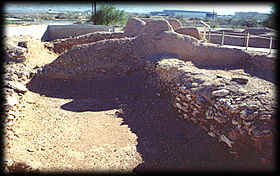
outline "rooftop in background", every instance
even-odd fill
[[[150,12],[151,15],[166,16],[178,16],[189,17],[206,18],[204,17],[208,18],[211,18],[218,15],[217,14],[216,12],[197,11],[181,10],[164,10],[162,11],[158,11]]]
[[[194,13],[213,13],[213,12],[199,11],[183,10],[163,10],[163,12],[168,12],[166,13],[172,12],[170,13],[175,12],[181,12]]]

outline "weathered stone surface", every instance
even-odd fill
[[[218,97],[223,97],[229,94],[229,91],[226,89],[219,89],[221,90],[216,90],[212,92],[212,95]]]
[[[23,93],[27,92],[28,90],[25,86],[18,82],[8,81],[6,82],[6,86],[11,88],[18,92]]]
[[[275,57],[270,57],[266,55],[254,55],[245,61],[247,62],[245,63],[244,64],[244,69],[249,73],[257,76],[275,83],[276,73],[276,61]]]
[[[163,54],[169,54],[178,56],[182,59],[189,58],[187,57],[192,57],[193,54],[195,54],[196,47],[198,46],[198,42],[199,41],[194,38],[187,36],[181,35],[173,31],[164,31],[160,32],[150,33],[145,33],[139,36],[134,39],[133,51],[135,52],[132,54],[143,58],[150,58],[154,56],[158,57],[159,56]],[[169,29],[168,27],[167,25],[167,29]]]
[[[22,116],[22,112],[21,114],[19,108],[22,107],[22,96],[27,90],[25,86],[24,87],[24,82],[26,82],[26,76],[28,73],[30,69],[24,62],[18,63],[20,62],[10,62],[10,61],[5,63],[4,70],[5,74],[4,75],[4,92],[6,101],[4,105],[5,111],[5,117],[3,118],[4,124],[4,129],[5,133],[4,137],[5,143],[4,145],[6,149],[11,147],[11,141],[16,137],[16,133],[13,128],[16,123],[17,119]],[[14,46],[14,48],[10,48],[11,50],[19,48],[18,46]]]
[[[117,72],[125,72],[120,69],[129,70],[132,66],[120,64],[120,60],[130,60],[130,63],[140,62],[138,60],[153,60],[165,55],[172,55],[178,57],[183,60],[188,60],[192,61],[196,64],[204,66],[240,66],[249,59],[251,55],[241,50],[233,48],[220,48],[213,44],[203,44],[198,42],[200,41],[192,37],[174,32],[166,20],[149,21],[143,30],[144,31],[146,30],[150,32],[144,32],[140,35],[133,38],[124,38],[108,40],[102,40],[82,45],[77,45],[71,50],[58,57],[56,61],[46,66],[44,73],[46,76],[51,75],[65,79],[70,79],[76,77],[78,75],[89,78],[98,75],[110,72],[111,74],[114,69]],[[147,29],[152,28],[157,23],[158,23],[166,28],[158,30],[157,28],[152,31]]]
[[[241,78],[232,78],[231,81],[234,81],[240,84],[247,84],[248,80],[249,79]]]
[[[139,35],[140,33],[143,29],[146,23],[140,19],[138,18],[132,17],[134,18],[129,18],[126,25],[124,29],[124,32],[125,36],[129,37],[133,37]]]
[[[137,68],[137,67],[141,67],[141,62],[139,58],[135,57],[131,54],[131,44],[132,38],[124,38],[116,40],[104,40],[84,45],[76,46],[71,50],[61,55],[53,62],[45,66],[41,72],[40,70],[41,75],[54,78],[62,79],[89,78],[87,79],[105,76],[117,76],[122,75]],[[80,74],[80,78],[76,77]]]
[[[166,19],[171,26],[172,26],[173,30],[175,30],[182,27],[182,25],[180,21],[176,19]],[[154,18],[142,18],[140,19],[146,22],[146,23],[154,20],[158,20]],[[163,19],[162,17],[161,19]]]
[[[182,27],[182,25],[180,21],[176,19],[167,19],[167,20],[170,24],[172,26],[173,30],[176,30]]]
[[[187,35],[189,35],[196,38],[196,39],[200,40],[202,39],[201,35],[199,31],[196,27],[182,27],[174,29],[175,31],[176,32],[180,34]]]
[[[210,136],[216,138],[227,145],[231,151],[239,152],[249,147],[252,151],[256,151],[263,157],[267,156],[265,151],[272,151],[272,146],[266,146],[264,141],[272,143],[276,128],[272,119],[275,119],[276,104],[275,90],[274,86],[270,82],[257,78],[244,77],[250,80],[245,88],[243,84],[237,84],[229,79],[223,79],[223,81],[219,82],[215,72],[204,69],[200,69],[191,64],[187,64],[177,59],[170,58],[161,60],[156,63],[155,71],[160,79],[153,79],[158,81],[158,85],[163,91],[168,93],[170,98],[171,102],[182,118],[187,120],[190,119],[194,123],[198,123],[202,128],[206,130]],[[268,91],[261,94],[255,93],[266,88]],[[238,89],[246,89],[243,94],[239,94]],[[195,87],[187,83],[192,82],[198,83]],[[237,97],[243,102],[236,101]],[[264,103],[266,99],[271,103]],[[266,119],[265,123],[260,119]],[[258,103],[255,102],[257,98]]]
[[[234,66],[247,65],[243,63],[248,61],[252,56],[248,53],[239,49],[233,48],[225,48],[219,47],[215,44],[199,43],[199,41],[187,35],[182,35],[177,32],[173,32],[171,25],[165,20],[150,20],[144,25],[144,21],[141,29],[137,35],[142,34],[129,43],[131,43],[130,50],[133,50],[132,55],[136,57],[152,57],[164,54],[171,54],[179,56],[183,60],[190,60],[198,64],[208,66],[221,66],[230,65]],[[73,46],[81,44],[89,44],[89,43],[107,39],[119,39],[128,36],[124,33],[93,33],[95,34],[90,34],[71,39],[61,40],[54,43],[54,49],[57,53],[61,53],[68,49],[71,49]],[[134,18],[131,21],[135,20],[142,21]],[[127,25],[129,27],[129,21]]]
[[[26,60],[26,56],[25,56],[27,51],[26,48],[22,48],[22,47],[15,46],[14,48],[6,50],[6,61],[11,62],[24,62]]]
[[[27,48],[27,41],[19,41],[18,44],[18,46],[25,48]]]
[[[167,20],[162,19],[160,20],[154,20],[147,22],[145,26],[143,28],[138,35],[141,33],[146,33],[144,34],[151,33],[158,33],[164,31],[174,31],[172,27]]]
[[[78,36],[74,38],[70,38],[60,39],[53,41],[52,46],[49,46],[49,49],[54,51],[56,53],[60,54],[64,52],[65,51],[70,50],[73,46],[77,45],[86,44],[102,40],[117,39],[126,37],[126,35],[122,32],[94,32],[96,33],[91,33],[83,35]]]
[[[198,124],[212,136],[223,142],[229,147],[234,149],[245,141],[251,143],[242,145],[253,150],[256,148],[261,151],[268,149],[262,141],[265,136],[267,141],[269,141],[268,137],[272,138],[276,131],[272,119],[275,119],[275,86],[270,82],[256,77],[252,77],[248,74],[242,74],[242,80],[247,84],[240,84],[240,82],[233,81],[237,74],[230,71],[231,76],[223,76],[215,71],[206,68],[213,66],[238,66],[241,68],[249,62],[250,58],[255,57],[244,51],[237,49],[223,48],[213,44],[203,44],[193,37],[175,32],[167,21],[161,20],[149,22],[145,25],[141,34],[135,37],[105,40],[101,40],[86,44],[74,46],[71,50],[62,54],[53,62],[47,65],[37,75],[49,78],[66,79],[90,79],[107,77],[122,76],[140,69],[151,73],[150,84],[159,86],[163,92],[169,93],[170,101],[181,117],[191,122]],[[260,119],[266,119],[266,128],[262,128],[262,124]],[[164,27],[153,29],[153,24],[157,24]],[[197,67],[193,64],[205,66],[202,68]]]
[[[59,39],[74,37],[82,35],[99,31],[107,31],[107,33],[110,29],[110,27],[105,25],[101,25],[83,24],[71,24],[67,25],[48,25],[48,26],[45,32],[41,38],[42,41],[53,41]]]

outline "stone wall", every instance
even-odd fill
[[[101,40],[94,42],[73,46],[72,49],[62,54],[53,62],[45,66],[37,75],[41,77],[55,79],[92,79],[108,77],[119,77],[137,70],[144,70],[150,73],[150,83],[155,84],[161,88],[163,92],[167,93],[171,103],[177,111],[180,117],[188,121],[198,124],[207,131],[209,135],[225,143],[231,153],[237,157],[244,149],[248,149],[255,158],[263,162],[273,162],[273,138],[276,134],[275,123],[275,112],[276,108],[275,89],[275,85],[270,82],[248,74],[242,73],[234,73],[234,70],[223,71],[216,70],[210,67],[222,66],[229,69],[232,65],[242,69],[248,70],[248,65],[253,61],[262,60],[266,56],[256,56],[240,49],[224,48],[214,44],[209,44],[201,43],[193,37],[174,32],[170,24],[166,20],[158,21],[149,21],[143,28],[143,32],[135,37],[116,38],[108,40]],[[271,63],[268,62],[264,70],[271,70],[270,73],[274,73],[274,60],[270,59]],[[249,67],[254,70],[260,68],[259,64],[251,64]],[[171,54],[174,58],[170,58]]]
[[[176,30],[182,27],[182,25],[180,21],[176,19],[166,19],[172,27],[175,31]],[[142,18],[140,19],[147,23],[148,22],[155,20],[155,18]],[[162,17],[161,19],[163,19]]]
[[[93,32],[95,33],[91,33],[83,35],[78,36],[74,38],[58,39],[54,41],[53,42],[52,50],[56,53],[60,54],[64,52],[65,51],[70,50],[73,46],[77,45],[86,44],[102,40],[115,39],[124,38],[125,36],[123,32]]]
[[[181,34],[195,37],[197,39],[201,39],[199,32],[196,28],[180,28],[181,24],[178,20],[169,20],[160,19],[162,20],[156,19],[151,19],[147,18],[147,19],[130,18],[127,23],[124,29],[124,32],[99,32],[91,33],[74,37],[70,37],[62,39],[58,39],[53,41],[53,46],[49,48],[55,52],[59,54],[63,53],[66,50],[70,50],[73,46],[83,44],[94,42],[102,40],[113,39],[128,37],[133,38],[131,37],[136,37],[143,34],[143,33],[147,33],[152,34],[154,30],[158,32],[167,31],[172,31],[177,30],[178,34]]]
[[[129,18],[126,25],[124,29],[124,34],[129,37],[133,37],[139,35],[140,33],[143,29],[146,23],[146,22],[138,18]]]
[[[49,64],[45,65],[40,75],[44,77],[60,79],[92,79],[100,77],[109,77],[120,76],[132,70],[141,65],[141,60],[137,57],[131,54],[132,52],[130,43],[134,38],[122,38],[120,39],[103,40],[87,44],[74,46],[75,47],[59,56],[56,60]]]
[[[248,76],[233,74],[230,76],[225,76],[220,72],[197,68],[193,64],[184,62],[175,58],[169,58],[158,61],[152,72],[154,73],[151,83],[157,82],[158,86],[163,92],[167,93],[171,103],[178,113],[181,118],[187,121],[197,124],[208,133],[208,135],[215,138],[226,145],[231,153],[236,157],[240,157],[240,155],[248,155],[244,151],[248,150],[252,155],[252,160],[258,160],[261,162],[273,162],[274,156],[274,146],[273,137],[276,132],[275,116],[276,106],[275,87],[270,83],[264,80],[257,78],[252,79]]]
[[[78,24],[74,24],[72,25],[49,25],[47,28],[47,29],[42,37],[41,41],[52,41],[57,39],[61,39],[65,38],[74,37],[85,34],[100,31],[109,31],[109,27],[108,26],[100,25],[94,25]]]
[[[251,54],[243,50],[235,48],[224,48],[215,44],[203,43],[193,37],[174,32],[169,23],[165,20],[154,20],[147,23],[143,28],[143,32],[139,35],[135,37],[122,37],[124,33],[95,33],[82,36],[72,39],[66,39],[56,45],[57,50],[63,50],[71,47],[72,49],[65,53],[59,56],[57,60],[50,64],[46,65],[47,75],[68,75],[67,78],[88,75],[94,77],[96,71],[92,68],[99,67],[94,63],[105,63],[109,61],[112,63],[116,60],[119,60],[127,58],[137,58],[137,60],[147,60],[155,58],[161,55],[170,54],[176,56],[180,59],[186,61],[191,61],[197,65],[211,67],[233,67],[242,68],[254,55]],[[271,66],[272,67],[264,69],[274,74],[275,68]],[[75,45],[76,42],[86,44],[80,45]],[[80,65],[82,63],[86,64],[83,69]],[[76,68],[74,63],[78,64]]]
[[[202,38],[202,37],[199,31],[196,27],[180,27],[182,28],[177,28],[175,31],[180,34],[189,35],[194,37],[199,40],[203,39]]]
[[[244,70],[252,75],[256,76],[263,79],[267,80],[271,82],[276,83],[276,62],[275,57],[269,57],[266,55],[254,55],[254,56],[247,60],[244,64]]]

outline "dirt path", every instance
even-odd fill
[[[93,112],[88,111],[82,112],[73,112],[61,109],[62,105],[71,102],[71,99],[64,99],[44,97],[32,92],[28,92],[23,99],[27,102],[22,112],[25,117],[17,125],[15,129],[19,138],[12,143],[11,153],[13,153],[12,159],[19,161],[25,161],[33,167],[38,168],[43,171],[62,169],[68,170],[69,169],[76,171],[102,169],[130,169],[136,167],[142,159],[136,151],[137,138],[135,134],[131,132],[127,125],[121,125],[122,119],[114,117],[115,109]]]
[[[103,80],[71,82],[39,80],[32,80],[28,85],[29,91],[24,95],[25,106],[22,111],[24,118],[20,119],[14,128],[18,136],[12,143],[10,159],[17,161],[24,161],[32,167],[44,171],[125,171],[166,170],[200,171],[234,169],[240,169],[241,163],[231,161],[229,156],[225,152],[222,145],[210,137],[196,125],[177,119],[176,114],[168,104],[164,95],[160,95],[156,89],[147,88],[143,83],[145,76],[141,73],[135,73],[125,78],[112,80]]]

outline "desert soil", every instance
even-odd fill
[[[33,168],[42,171],[125,171],[166,170],[182,170],[186,171],[195,170],[199,171],[218,170],[238,170],[243,168],[245,164],[240,161],[233,161],[225,151],[224,146],[210,137],[196,125],[178,119],[176,114],[167,101],[167,97],[154,88],[150,88],[143,84],[145,77],[144,73],[138,72],[120,79],[69,82],[65,81],[33,80],[26,84],[29,91],[24,94],[21,112],[23,117],[19,119],[13,128],[17,136],[11,141],[11,148],[8,149],[6,157],[10,160],[18,162],[25,162]],[[42,66],[54,60],[57,56],[52,53],[38,52],[33,53],[35,57],[29,59],[26,64]],[[244,169],[249,169],[247,164]]]

